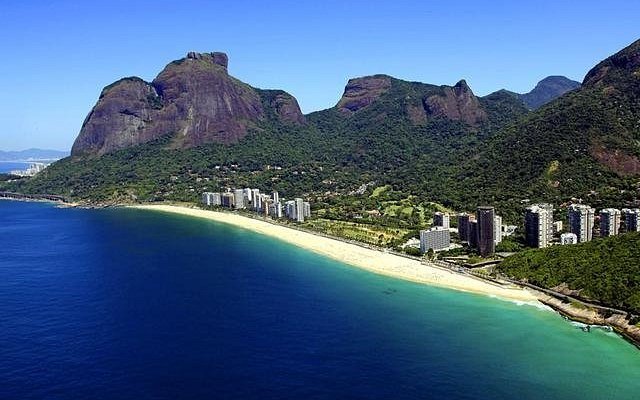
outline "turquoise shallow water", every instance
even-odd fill
[[[640,351],[614,334],[597,331],[585,333],[556,314],[535,307],[378,276],[244,230],[207,221],[136,210],[95,210],[59,209],[47,204],[0,201],[0,399],[252,398],[551,399],[636,399],[640,388]]]

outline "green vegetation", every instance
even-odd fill
[[[559,205],[577,197],[597,208],[608,206],[625,207],[640,196],[640,124],[640,78],[629,69],[610,67],[605,84],[588,85],[532,112],[511,92],[500,91],[479,99],[487,119],[476,125],[436,116],[424,117],[420,112],[425,98],[442,94],[442,87],[392,79],[390,89],[372,104],[348,115],[334,108],[309,114],[306,125],[298,126],[279,122],[272,111],[243,139],[232,145],[215,144],[184,150],[171,149],[172,137],[102,156],[60,160],[34,179],[10,183],[0,182],[0,188],[30,193],[50,193],[93,202],[152,201],[176,201],[197,202],[203,190],[219,191],[229,187],[258,187],[264,191],[277,190],[285,197],[302,196],[314,203],[313,213],[319,218],[416,231],[429,225],[435,210],[473,211],[480,204],[493,204],[506,223],[521,224],[525,201],[546,201]],[[258,91],[265,106],[284,94],[280,91]],[[519,251],[518,243],[507,241],[498,249],[502,251]]]
[[[519,280],[526,280],[531,283],[548,288],[553,288],[565,283],[572,290],[579,290],[580,296],[585,299],[599,302],[605,305],[640,313],[640,233],[629,233],[623,235],[600,239],[582,244],[527,250],[506,258],[497,268],[504,274]]]
[[[496,245],[495,251],[498,253],[504,252],[509,253],[516,252],[520,251],[524,249],[524,238],[509,236],[511,237],[504,237],[501,242]]]
[[[344,238],[378,246],[390,246],[398,242],[402,242],[409,231],[405,229],[392,228],[388,228],[367,224],[321,219],[313,219],[304,223],[304,227],[330,235]]]

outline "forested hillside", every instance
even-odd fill
[[[436,202],[456,210],[472,210],[481,203],[495,205],[507,221],[519,222],[525,201],[546,200],[558,205],[577,197],[597,207],[630,205],[640,197],[640,41],[597,65],[587,76],[581,88],[568,93],[530,113],[516,94],[503,90],[481,98],[475,96],[464,80],[450,87],[403,81],[382,74],[350,80],[339,103],[330,109],[301,116],[294,99],[284,92],[254,89],[226,75],[226,59],[211,67],[208,63],[196,82],[223,81],[229,96],[241,93],[225,123],[228,132],[236,132],[233,138],[206,131],[211,114],[187,115],[180,132],[170,131],[147,141],[115,150],[123,142],[100,142],[103,150],[61,160],[31,180],[1,185],[11,190],[65,195],[79,200],[107,202],[180,200],[196,202],[201,191],[247,186],[278,190],[286,196],[304,195],[322,202],[354,195],[364,184],[366,197],[377,187],[389,187],[397,197],[415,197],[416,202]],[[167,115],[152,116],[156,106],[144,97],[136,104],[141,114],[135,117],[109,88],[109,102],[102,98],[88,119],[97,118],[95,111],[117,113],[117,139],[134,133],[127,121],[134,119],[142,131],[158,135]],[[159,107],[171,109],[182,102],[204,108],[209,91],[196,84],[188,96],[167,92],[187,63],[198,63],[197,54],[187,60],[171,63],[153,84],[139,83],[144,91],[153,91]],[[110,135],[98,121],[83,133],[82,141],[90,150],[92,141]],[[188,138],[193,130],[198,138]]]
[[[612,307],[624,309],[640,315],[640,233],[628,233],[618,236],[610,237],[576,245],[554,246],[550,248],[526,250],[508,258],[498,266],[499,271],[511,277],[548,288],[573,292],[576,296]]]

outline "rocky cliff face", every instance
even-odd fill
[[[244,137],[249,129],[256,126],[268,116],[265,106],[274,108],[273,115],[283,123],[303,124],[305,120],[295,99],[283,91],[276,100],[265,102],[260,91],[231,77],[227,72],[228,58],[224,53],[201,53],[189,52],[186,58],[172,62],[150,83],[138,78],[125,78],[105,88],[96,105],[87,117],[72,149],[72,155],[91,154],[100,154],[151,141],[170,134],[173,138],[172,145],[181,148],[192,147],[212,142],[231,143]]]
[[[625,84],[631,80],[640,81],[640,41],[639,39],[622,50],[601,62],[591,69],[584,78],[583,85],[589,87]]]
[[[580,87],[580,83],[569,79],[563,76],[549,76],[540,81],[529,93],[517,95],[525,104],[529,109],[534,110],[570,91]]]
[[[336,106],[339,111],[348,114],[355,112],[371,104],[391,88],[391,77],[384,75],[374,75],[365,77],[350,79],[346,86],[342,97]]]
[[[486,114],[479,100],[473,93],[464,80],[460,81],[454,86],[438,86],[416,82],[407,82],[384,75],[373,75],[349,80],[342,97],[336,106],[337,110],[346,115],[352,115],[363,109],[376,106],[380,108],[379,113],[383,114],[398,106],[403,107],[402,112],[416,125],[423,124],[431,118],[436,118],[440,117],[463,122],[474,125],[486,119]]]
[[[428,116],[445,117],[449,119],[463,121],[470,125],[474,125],[486,119],[487,116],[478,99],[473,93],[465,81],[461,80],[454,87],[442,86],[442,93],[427,97],[423,102],[425,110]]]

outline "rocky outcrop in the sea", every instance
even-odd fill
[[[101,154],[147,142],[166,136],[172,136],[172,147],[186,148],[214,142],[223,143],[233,143],[245,136],[251,128],[257,127],[260,122],[272,115],[281,123],[303,124],[305,120],[296,100],[286,92],[278,91],[277,97],[265,99],[262,94],[269,92],[256,89],[230,76],[227,71],[228,59],[225,53],[203,53],[189,52],[185,58],[172,62],[150,83],[138,78],[126,78],[109,85],[103,90],[97,103],[87,117],[72,148],[72,155],[91,154]],[[273,111],[264,108],[272,107]]]

